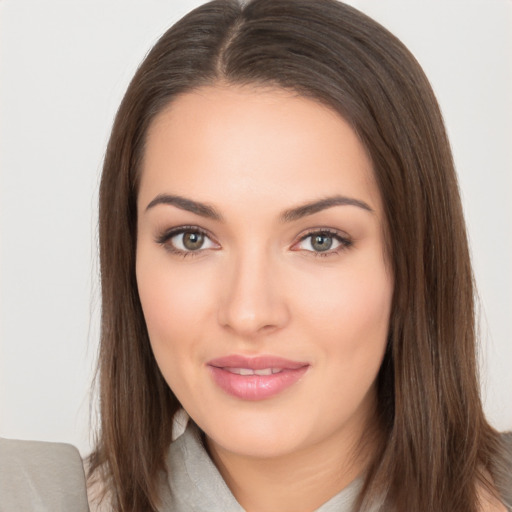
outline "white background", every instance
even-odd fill
[[[67,441],[77,445],[84,455],[90,448],[89,410],[92,404],[89,391],[97,346],[99,305],[96,224],[97,191],[101,164],[113,116],[131,76],[147,51],[168,26],[201,2],[190,0],[0,0],[0,433],[4,437]],[[481,357],[483,393],[488,417],[498,429],[512,429],[512,92],[512,2],[508,0],[457,1],[453,0],[365,0],[349,2],[381,22],[404,41],[422,64],[438,96],[448,128],[460,181],[471,241],[474,266],[483,309]]]

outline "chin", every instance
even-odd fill
[[[314,431],[313,422],[309,425],[303,424],[296,419],[291,423],[289,415],[283,414],[281,410],[276,414],[259,412],[245,413],[239,410],[238,413],[212,418],[211,413],[203,423],[200,417],[195,421],[204,432],[209,440],[209,444],[213,442],[224,450],[243,456],[259,458],[269,458],[283,456],[293,452],[306,444]]]

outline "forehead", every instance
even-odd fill
[[[339,114],[318,102],[283,89],[248,86],[209,86],[177,96],[154,120],[148,132],[142,168],[140,195],[149,200],[155,195],[163,192],[188,195],[193,195],[197,198],[217,202],[225,199],[233,203],[237,197],[246,202],[252,196],[264,196],[273,201],[287,200],[297,202],[337,193],[357,196],[374,204],[380,202],[374,179],[371,161],[353,129]]]

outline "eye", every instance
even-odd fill
[[[220,246],[211,239],[206,232],[199,228],[195,227],[181,227],[167,231],[156,239],[157,243],[165,246],[165,248],[171,252],[182,255],[187,255],[194,252],[199,252],[208,249],[216,249]]]
[[[345,249],[351,246],[352,244],[351,240],[336,232],[328,230],[321,230],[319,231],[311,232],[301,238],[299,242],[293,246],[297,250],[303,250],[313,252],[319,255],[337,254],[341,250]]]

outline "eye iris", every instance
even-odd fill
[[[183,244],[185,248],[192,251],[197,250],[201,248],[204,242],[204,237],[201,233],[195,232],[186,232],[183,236]]]
[[[324,251],[330,249],[333,243],[333,237],[328,235],[322,234],[318,234],[314,236],[313,235],[311,244],[314,249],[319,252]]]

